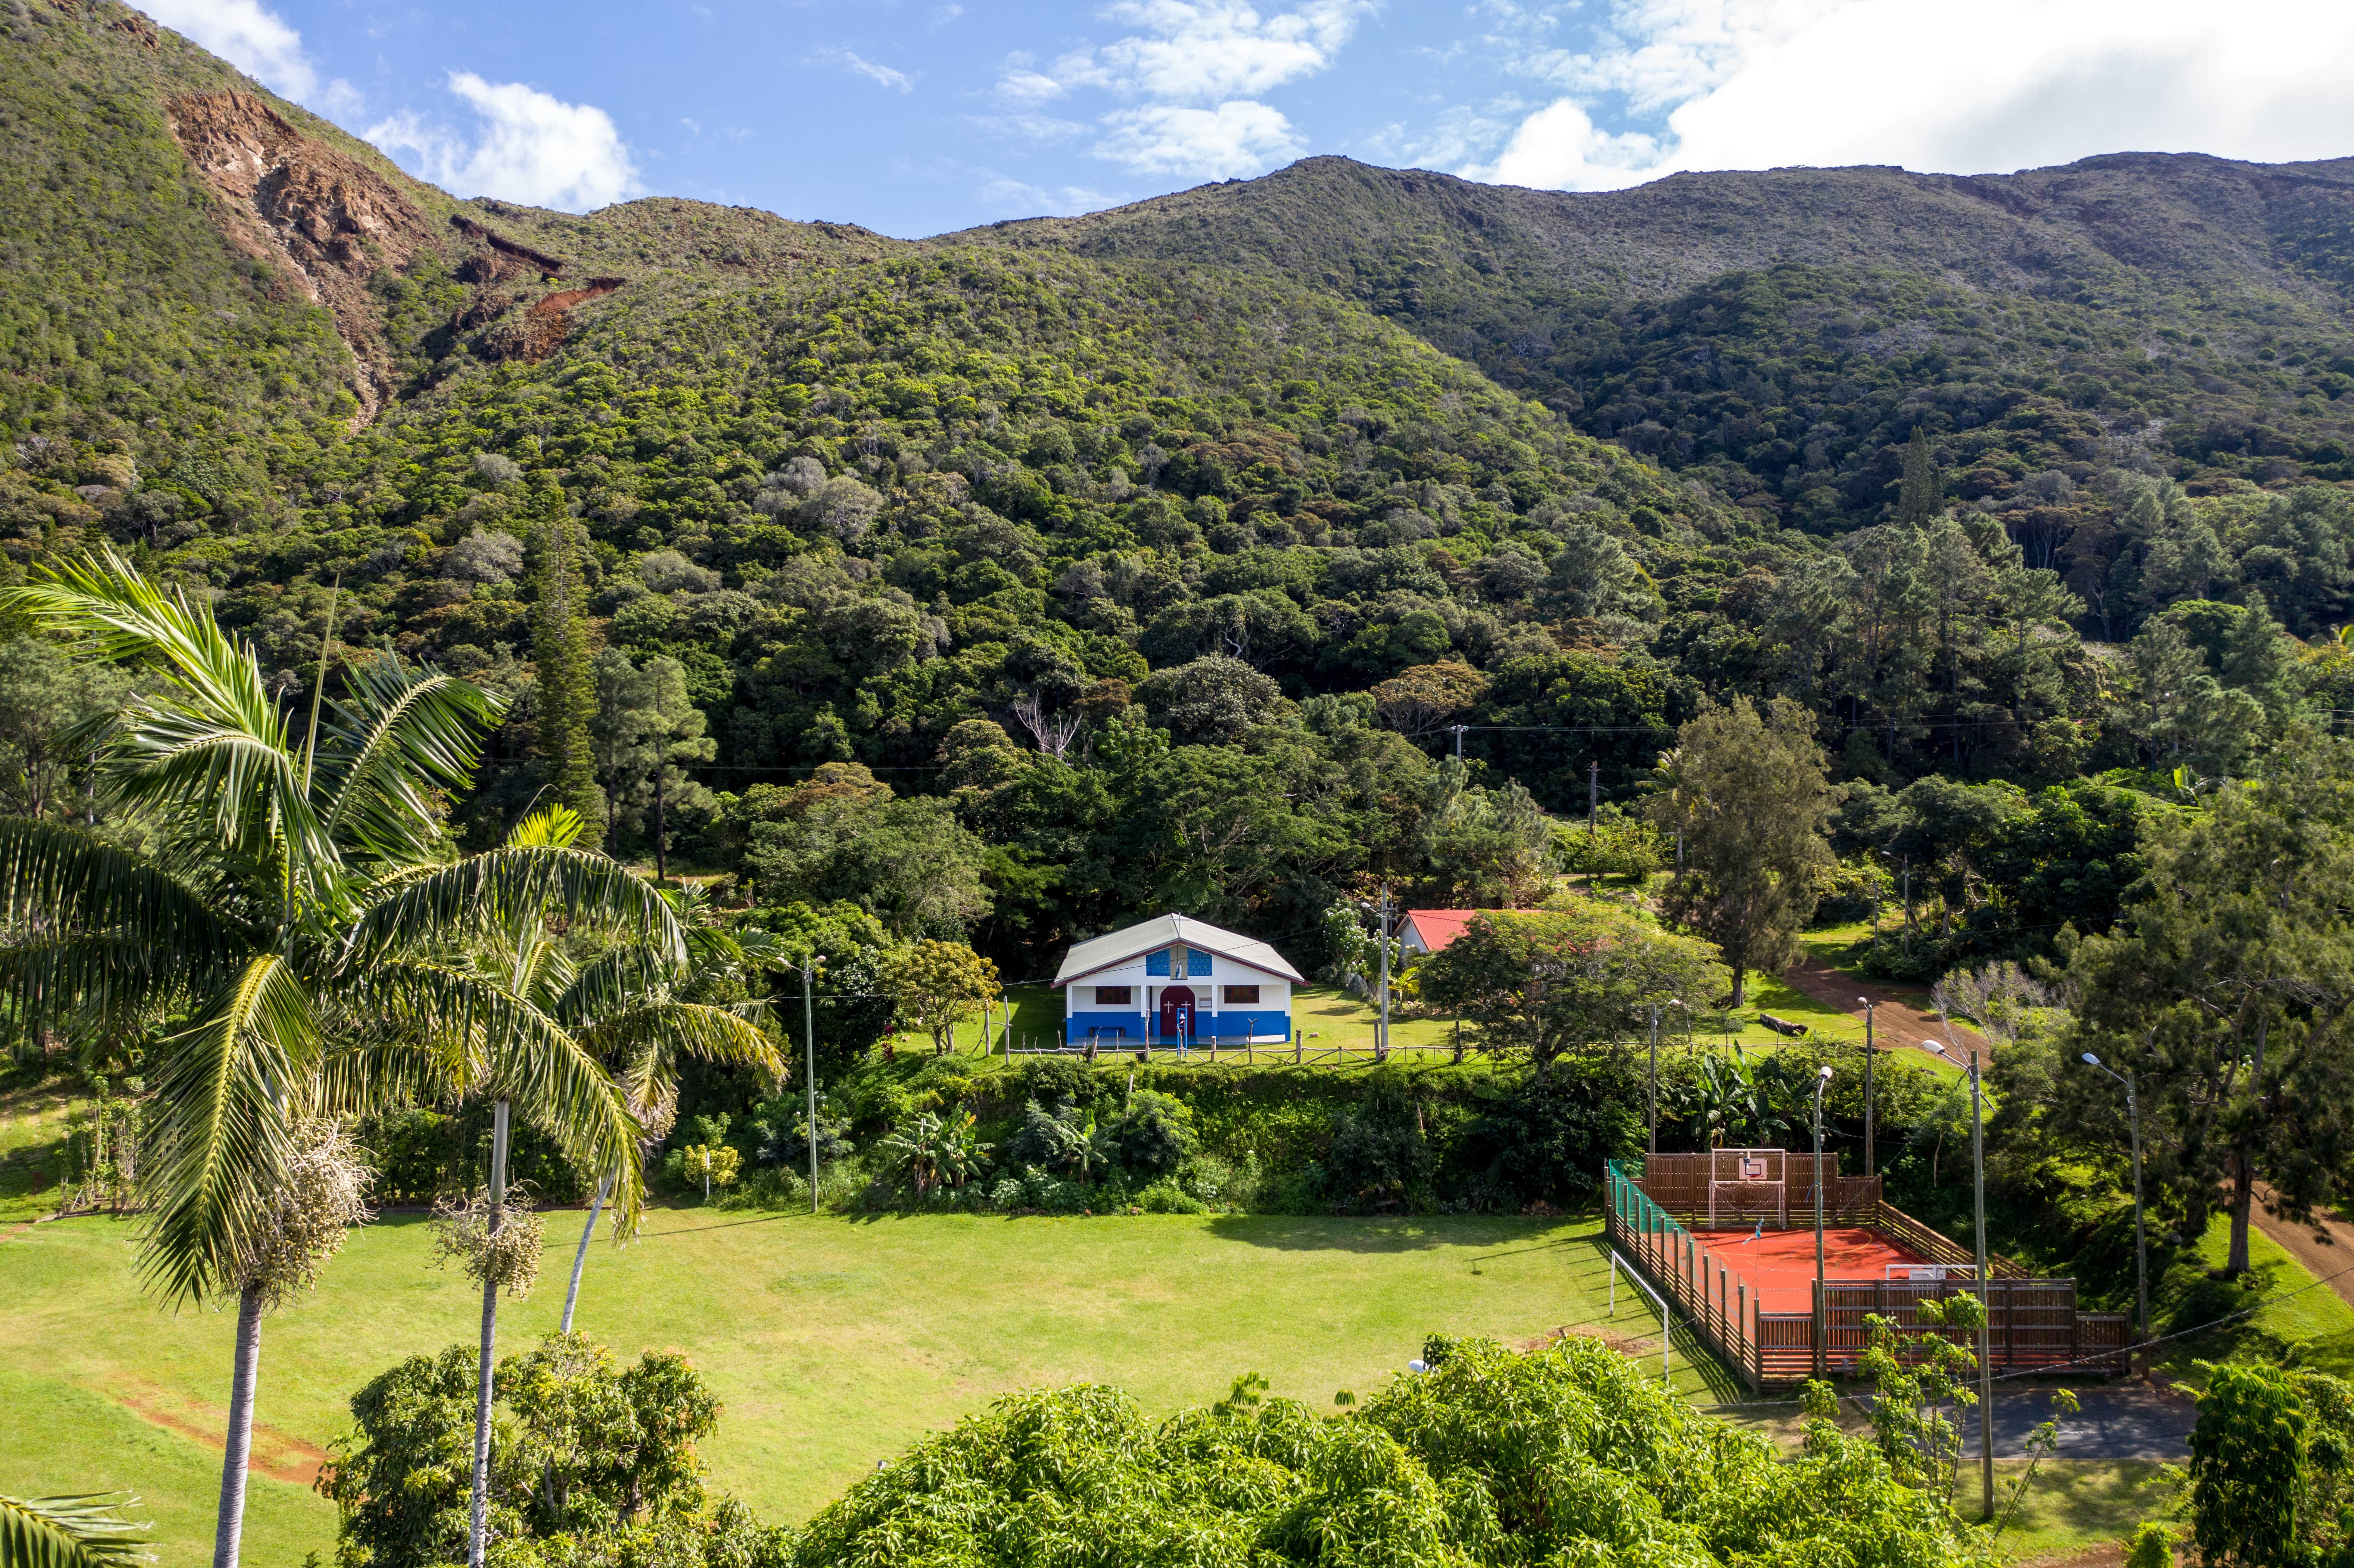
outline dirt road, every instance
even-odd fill
[[[2251,1224],[2289,1253],[2317,1279],[2326,1280],[2348,1305],[2354,1306],[2354,1227],[2331,1210],[2317,1211],[2312,1224],[2299,1224],[2272,1213],[2266,1206],[2273,1194],[2267,1185],[2258,1183]]]
[[[1875,1044],[1925,1049],[1932,1042],[1946,1044],[1947,1035],[1934,1013],[1924,1012],[1885,988],[1831,967],[1809,954],[1780,978],[1792,988],[1861,1020],[1865,1012],[1860,999],[1869,998],[1873,1003]],[[1951,1028],[1951,1041],[1965,1053],[1973,1049],[1990,1054],[1990,1044],[1974,1030],[1956,1024]]]

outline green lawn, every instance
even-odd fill
[[[55,1210],[61,1149],[70,1099],[69,1079],[64,1076],[41,1076],[21,1070],[0,1070],[0,1226],[21,1223]]]
[[[1618,1325],[1603,1321],[1607,1273],[1592,1244],[1596,1223],[1500,1218],[1384,1220],[1161,1216],[1013,1220],[952,1216],[848,1219],[664,1211],[632,1248],[593,1255],[578,1324],[621,1352],[672,1346],[689,1353],[724,1398],[727,1413],[708,1454],[717,1484],[771,1518],[799,1520],[906,1444],[1015,1388],[1105,1380],[1126,1387],[1156,1412],[1214,1399],[1244,1371],[1265,1372],[1278,1391],[1328,1408],[1337,1389],[1368,1393],[1417,1353],[1426,1332],[1482,1333],[1522,1343],[1559,1326],[1593,1322],[1644,1352],[1644,1316],[1622,1288]],[[15,1230],[0,1248],[0,1490],[17,1494],[131,1488],[147,1499],[165,1565],[204,1561],[217,1452],[233,1318],[210,1311],[162,1312],[136,1294],[131,1224],[90,1218]],[[345,1400],[365,1380],[400,1357],[472,1340],[477,1300],[461,1277],[429,1266],[422,1223],[398,1216],[356,1234],[317,1292],[270,1321],[263,1342],[258,1457],[281,1475],[294,1475],[347,1425]],[[294,1482],[255,1476],[248,1560],[289,1565],[332,1542],[332,1510]],[[534,1297],[503,1314],[503,1346],[515,1349],[555,1324],[577,1216],[550,1215],[548,1269]],[[1702,1381],[1678,1347],[1677,1386],[1699,1393]]]
[[[2066,1556],[2105,1542],[2129,1540],[2144,1520],[2164,1519],[2173,1495],[2158,1479],[2161,1464],[2147,1460],[2071,1460],[2063,1458],[2046,1461],[2037,1471],[2026,1497],[1996,1543],[2000,1559],[2009,1564]],[[2002,1497],[2025,1467],[2025,1461],[1997,1459],[1998,1497]],[[1965,1489],[1974,1500],[1975,1474],[1965,1477]]]
[[[2174,1340],[2163,1349],[2163,1369],[2176,1381],[2197,1388],[2205,1385],[2198,1362],[2248,1360],[2308,1366],[2341,1376],[2354,1376],[2354,1309],[2327,1284],[2320,1284],[2300,1262],[2257,1229],[2250,1233],[2250,1273],[2235,1281],[2210,1277],[2228,1256],[2229,1221],[2218,1214],[2195,1249],[2153,1282],[2153,1318],[2160,1333],[2176,1332],[2204,1320],[2216,1326]],[[2264,1304],[2249,1316],[2224,1320],[2259,1302]]]

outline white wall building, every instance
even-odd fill
[[[1304,978],[1268,944],[1172,913],[1075,946],[1066,954],[1054,984],[1066,994],[1066,1042],[1107,1046],[1284,1042],[1291,1038],[1291,991]]]

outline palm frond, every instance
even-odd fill
[[[312,810],[281,711],[251,648],[221,630],[208,606],[160,587],[108,547],[90,556],[43,567],[31,583],[0,590],[0,614],[75,638],[89,656],[156,671],[165,683],[100,726],[105,736],[104,772],[111,788],[130,799],[158,807],[186,827],[204,825],[218,842],[250,858],[261,845],[281,841],[291,852],[281,870],[312,897],[321,896],[332,877],[332,852]]]
[[[291,965],[279,954],[251,958],[232,981],[215,993],[189,1026],[166,1043],[154,1081],[154,1150],[142,1181],[153,1216],[142,1250],[142,1266],[167,1300],[199,1299],[236,1285],[250,1231],[280,1181],[289,1153],[289,1124],[308,1087],[319,1041],[309,998]]]
[[[642,1183],[632,1159],[642,1129],[615,1082],[577,1041],[545,1012],[504,986],[449,964],[387,955],[368,965],[360,986],[370,1012],[394,1034],[411,1041],[456,1040],[479,1043],[478,1080],[470,1087],[511,1102],[584,1172],[630,1167],[614,1196],[618,1213],[633,1222],[642,1201]]]
[[[685,960],[684,937],[669,907],[648,883],[601,853],[578,849],[534,845],[496,848],[400,884],[368,905],[354,924],[347,952],[358,963],[425,939],[460,939],[494,935],[549,907],[560,908],[574,927],[623,933],[650,949],[658,961],[673,969]]]
[[[239,855],[265,855],[283,846],[293,857],[292,874],[309,893],[335,874],[339,857],[302,787],[299,759],[285,748],[282,736],[260,735],[181,709],[176,704],[156,700],[135,704],[118,722],[102,766],[111,789],[123,800],[161,812],[185,826],[190,837],[215,842]]]
[[[390,660],[347,671],[348,698],[333,705],[336,717],[318,757],[315,789],[327,832],[378,861],[397,864],[416,862],[429,853],[440,831],[429,795],[436,790],[463,789],[479,757],[480,736],[496,721],[502,706],[493,696],[467,683],[433,671],[413,671]]]
[[[318,1071],[318,1108],[322,1115],[359,1118],[403,1107],[451,1100],[482,1075],[484,1068],[479,1040],[439,1036],[426,1039],[396,1038],[388,1030],[345,1036],[323,1055]]]
[[[577,845],[586,827],[585,820],[570,807],[558,802],[535,808],[512,829],[505,842],[511,847],[548,847],[569,848]]]
[[[661,999],[649,1001],[596,1023],[579,1034],[579,1044],[598,1059],[622,1061],[622,1082],[631,1106],[642,1109],[661,1098],[679,1056],[692,1056],[716,1064],[757,1065],[781,1081],[789,1072],[773,1042],[744,1018],[725,1007]]]
[[[137,855],[101,842],[81,828],[0,817],[0,929],[13,938],[0,953],[0,993],[33,1018],[61,1010],[92,1010],[117,1017],[143,1007],[160,995],[187,990],[205,994],[226,980],[253,949],[257,933],[222,916],[193,889]]]
[[[25,1499],[0,1495],[0,1568],[93,1568],[99,1564],[153,1560],[139,1534],[153,1526],[123,1519],[121,1510],[139,1506],[140,1498],[128,1493],[96,1493]]]
[[[579,967],[561,943],[543,934],[531,942],[523,956],[514,980],[514,989],[545,1012],[569,990],[576,979]]]
[[[578,1028],[595,1020],[623,1010],[663,984],[673,970],[647,949],[633,943],[622,943],[581,964],[567,986],[547,1004],[551,1015],[567,1027]],[[695,933],[686,933],[691,945]]]

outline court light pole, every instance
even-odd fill
[[[1865,1044],[1864,1132],[1865,1176],[1877,1176],[1874,1141],[1875,1123],[1874,1084],[1875,1048],[1874,1044],[1874,1001],[1867,996],[1858,999],[1863,1008],[1866,1028]]]
[[[1823,1186],[1823,1097],[1833,1070],[1828,1064],[1820,1068],[1816,1081],[1813,1103],[1815,1242],[1817,1269],[1814,1296],[1815,1370],[1817,1377],[1828,1377],[1828,1322],[1824,1236],[1825,1211]]]
[[[1983,1154],[1982,1081],[1978,1052],[1969,1052],[1967,1072],[1971,1087],[1973,1176],[1976,1229],[1976,1269],[1983,1311],[1978,1330],[1979,1395],[1982,1500],[1984,1518],[1994,1518],[1993,1429],[1991,1402],[1990,1336],[1991,1294],[1987,1235]],[[1951,1058],[1946,1046],[1931,1041],[1928,1049]]]
[[[1648,1152],[1657,1154],[1657,1081],[1659,1010],[1656,1002],[1649,1007],[1649,1075],[1648,1089]]]
[[[2082,1060],[2124,1085],[2127,1100],[2132,1153],[2135,1212],[2137,1298],[2137,1327],[2140,1339],[2147,1343],[2150,1331],[2147,1282],[2146,1238],[2141,1148],[2138,1134],[2137,1096],[2135,1076],[2130,1068],[2122,1074],[2106,1066],[2093,1052],[2083,1053]],[[2148,1370],[2146,1351],[2142,1372],[2147,1377]]]

